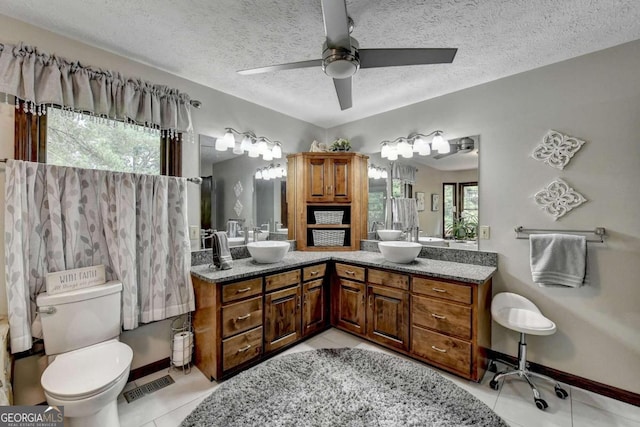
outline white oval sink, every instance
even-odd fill
[[[377,230],[378,235],[381,240],[384,241],[392,241],[396,240],[401,236],[402,232],[401,230]]]
[[[384,258],[388,261],[396,263],[410,263],[417,257],[420,252],[422,245],[416,242],[396,241],[384,241],[377,244]]]
[[[261,241],[257,242],[251,242],[247,244],[247,248],[256,263],[275,263],[281,261],[289,250],[290,248],[290,243],[285,241]]]
[[[244,245],[244,237],[230,237],[226,240],[228,240],[228,243],[229,247],[239,246]]]
[[[417,241],[423,245],[432,246],[448,246],[448,243],[443,238],[433,237],[420,237]]]
[[[261,230],[261,232],[257,234],[257,241],[266,241],[269,234],[269,232],[265,230]],[[253,230],[248,230],[248,241],[253,241],[254,239],[254,234]],[[244,236],[244,232],[240,229],[239,234],[241,237]]]

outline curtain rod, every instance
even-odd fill
[[[189,177],[191,178],[186,178],[187,181],[199,185],[203,182],[202,178],[198,177]],[[0,161],[0,163],[6,163],[8,159],[6,158],[1,158]]]

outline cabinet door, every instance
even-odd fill
[[[404,291],[390,288],[369,285],[367,292],[368,299],[367,320],[367,334],[368,338],[381,344],[392,347],[398,348],[404,350],[408,350],[409,324],[409,293]]]
[[[301,336],[301,324],[300,301],[301,297],[300,285],[292,288],[270,293],[265,296],[265,352],[269,352],[297,341]]]
[[[329,190],[332,197],[335,202],[349,202],[351,199],[350,185],[349,184],[353,178],[350,176],[352,171],[351,164],[351,158],[346,158],[342,159],[338,158],[339,159],[332,159],[329,164],[330,170],[330,177],[332,182],[329,183]]]
[[[323,285],[324,279],[319,279],[303,284],[303,299],[302,330],[303,337],[325,327],[326,322],[326,306],[325,289]]]
[[[338,279],[337,294],[337,306],[333,308],[335,309],[334,317],[336,326],[340,327],[355,333],[365,335],[365,284],[342,279]]]
[[[329,169],[328,165],[330,161],[329,159],[319,158],[311,158],[307,160],[307,172],[306,177],[307,181],[306,185],[307,191],[307,201],[312,202],[332,201],[332,197],[330,191],[331,180],[328,174]]]

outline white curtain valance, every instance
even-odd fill
[[[416,176],[417,168],[409,165],[402,165],[394,162],[392,169],[392,178],[395,180],[400,180],[404,182],[413,184],[416,180]]]
[[[162,85],[157,85],[138,79],[126,78],[118,72],[83,66],[78,62],[73,62],[63,58],[41,52],[37,48],[20,44],[16,45],[0,44],[0,92],[11,95],[34,105],[52,104],[80,112],[87,112],[95,115],[139,124],[157,129],[175,132],[192,132],[190,96]]]

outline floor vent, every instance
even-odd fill
[[[156,391],[168,386],[174,383],[174,381],[170,375],[167,375],[162,377],[148,383],[142,385],[131,390],[124,392],[123,395],[127,402],[130,403]]]

